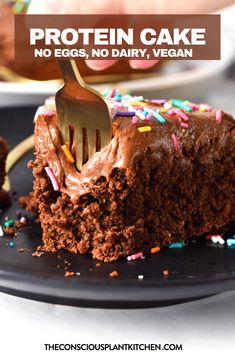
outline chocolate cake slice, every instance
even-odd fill
[[[215,231],[235,219],[235,122],[232,116],[221,111],[212,109],[207,105],[200,105],[180,100],[145,100],[141,97],[121,96],[118,91],[113,90],[105,93],[113,119],[113,138],[108,146],[96,154],[85,164],[80,172],[76,168],[71,156],[76,150],[71,142],[66,148],[60,137],[56,112],[52,99],[47,100],[45,106],[40,108],[35,119],[35,137],[36,159],[29,163],[35,177],[33,194],[43,231],[44,250],[55,251],[62,249],[81,254],[91,253],[96,260],[113,261],[140,251],[149,252],[152,247],[162,247],[175,242],[184,241],[204,233]]]
[[[4,182],[5,176],[5,165],[6,159],[8,152],[8,146],[4,139],[0,137],[0,209],[5,206],[9,205],[10,202],[8,194],[4,191],[2,190],[2,186]]]

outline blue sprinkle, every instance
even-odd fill
[[[233,238],[229,238],[225,241],[227,242],[227,246],[230,247],[235,247],[235,239]]]
[[[163,124],[164,122],[165,124],[166,120],[162,115],[155,111],[153,111],[153,117],[159,121],[159,122]]]
[[[168,246],[170,249],[182,248],[186,245],[185,244],[184,242],[178,242],[171,244]]]
[[[125,100],[129,100],[132,99],[132,96],[127,94],[123,96],[124,101]]]
[[[153,117],[159,121],[159,122],[163,124],[164,123],[166,122],[166,119],[159,113],[155,110],[148,108],[146,108],[145,106],[144,111],[148,113],[153,113]]]

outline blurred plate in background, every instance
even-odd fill
[[[152,74],[136,75],[134,79],[130,79],[117,82],[116,77],[103,77],[105,83],[97,83],[92,86],[102,91],[108,87],[115,87],[132,93],[143,94],[147,97],[156,96],[169,98],[174,95],[180,98],[194,99],[202,91],[207,89],[208,84],[212,84],[211,80],[219,77],[231,63],[234,55],[234,44],[227,34],[222,40],[221,57],[221,61],[167,61],[160,67],[156,73]],[[15,106],[24,105],[41,104],[47,96],[54,95],[61,83],[59,80],[45,81],[39,81],[23,80],[19,82],[0,82],[0,106]]]

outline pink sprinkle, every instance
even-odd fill
[[[166,99],[162,99],[158,100],[152,99],[154,100],[149,100],[153,103],[160,104],[160,105],[164,104],[167,100]]]
[[[145,120],[148,121],[153,117],[153,112],[149,112],[145,117]]]
[[[179,109],[175,109],[175,113],[184,120],[187,121],[189,119],[187,115],[182,111]]]
[[[172,141],[176,152],[180,151],[179,150],[179,144],[177,139],[175,133],[172,133],[171,136]]]
[[[50,110],[45,110],[44,112],[43,110],[41,114],[45,117],[51,117],[56,113],[54,111]]]
[[[133,116],[132,121],[133,124],[136,124],[138,121],[138,117],[137,116]]]
[[[50,167],[45,167],[45,170],[48,176],[49,177],[53,187],[54,191],[59,191],[60,187],[59,189],[59,185],[55,176],[53,172]]]
[[[138,259],[142,257],[143,256],[143,252],[138,252],[138,253],[128,256],[127,259],[129,261],[133,261]]]
[[[186,105],[189,105],[193,110],[194,111],[199,110],[199,108],[200,108],[198,104],[190,102]]]
[[[122,103],[118,101],[112,100],[112,102],[116,108],[118,108],[122,109],[123,108],[123,104]]]
[[[206,112],[207,110],[208,112],[212,110],[212,109],[208,104],[204,104],[204,107],[206,108]]]
[[[216,113],[216,120],[218,124],[220,124],[222,119],[222,112],[219,110],[217,110]]]
[[[113,98],[115,96],[116,90],[117,89],[112,89],[112,91],[110,93],[109,98]]]
[[[173,108],[168,110],[168,114],[171,116],[176,114],[176,109]]]
[[[180,125],[182,128],[188,128],[188,124],[183,122],[181,122]]]
[[[223,237],[223,235],[219,234],[211,234],[213,235],[208,235],[206,236],[206,240],[211,240],[211,238],[215,236],[216,237]]]

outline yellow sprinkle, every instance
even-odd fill
[[[143,127],[139,127],[138,130],[140,132],[147,132],[151,131],[151,127],[149,126],[141,126]]]
[[[200,113],[201,112],[205,112],[206,111],[206,107],[205,106],[201,104],[199,108]]]
[[[130,101],[130,104],[133,106],[146,106],[147,104],[147,103],[139,101]]]
[[[160,247],[154,247],[152,248],[151,248],[150,252],[153,254],[159,252],[160,251]]]
[[[74,163],[75,161],[75,160],[70,151],[68,147],[66,146],[68,145],[63,145],[62,148],[66,156],[71,163]]]
[[[160,108],[160,113],[164,113],[168,111],[167,110],[166,108]]]

